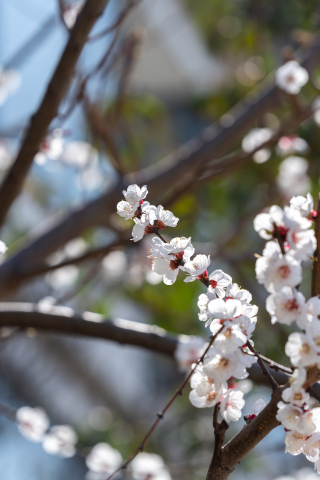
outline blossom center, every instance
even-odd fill
[[[319,335],[314,337],[313,336],[314,343],[318,346],[320,346],[320,337]]]
[[[215,400],[216,396],[217,396],[216,393],[212,392],[211,391],[208,395],[207,393],[207,399],[208,401],[212,401]]]
[[[278,268],[278,273],[280,277],[284,279],[288,277],[290,274],[290,267],[287,265],[283,265]]]
[[[212,279],[211,281],[210,279],[210,284],[215,290],[216,286],[217,288],[218,282]]]
[[[285,303],[284,307],[285,305],[286,310],[291,311],[293,311],[298,309],[299,305],[296,299],[290,299]]]
[[[223,368],[227,367],[229,363],[229,359],[227,358],[222,358],[219,363]]]
[[[310,351],[310,345],[307,343],[303,343],[305,344],[302,344],[300,351],[305,354],[308,354]]]

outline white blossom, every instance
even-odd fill
[[[309,217],[310,213],[314,212],[313,211],[314,204],[312,195],[308,192],[306,197],[300,196],[296,196],[291,198],[290,203],[290,207],[296,210],[300,213],[301,216],[310,218]]]
[[[291,403],[297,406],[302,406],[309,400],[310,396],[303,388],[293,390],[291,387],[285,389],[282,393],[282,399],[287,403]]]
[[[142,239],[144,235],[149,233],[150,222],[150,218],[147,212],[146,214],[142,215],[140,219],[138,218],[134,218],[134,220],[135,224],[133,228],[132,233],[133,238],[131,240],[135,241],[136,242]]]
[[[246,370],[246,366],[239,360],[238,352],[233,352],[229,354],[222,354],[219,350],[214,347],[211,347],[208,353],[208,357],[204,361],[204,373],[214,380],[215,383],[222,383],[228,380],[229,378],[234,376],[235,378],[242,379],[247,378],[248,374]]]
[[[241,417],[242,413],[242,409],[246,403],[243,398],[244,394],[240,390],[236,389],[230,389],[223,398],[220,405],[220,411],[222,416],[227,423],[229,423],[232,421],[238,421]]]
[[[148,193],[147,187],[145,184],[141,189],[138,185],[134,184],[129,186],[128,186],[127,190],[123,190],[123,195],[127,202],[131,204],[132,205],[136,205],[138,206],[141,201],[145,199]]]
[[[257,416],[266,406],[266,402],[262,399],[258,399],[253,405],[251,408],[250,412],[250,416],[255,415],[253,416]]]
[[[208,305],[208,310],[213,317],[214,318],[226,320],[227,319],[231,319],[235,317],[240,316],[242,312],[242,305],[240,301],[232,299],[225,301],[219,298],[220,299],[215,299],[210,301]]]
[[[41,442],[45,433],[48,428],[50,423],[47,415],[42,409],[38,408],[33,408],[25,406],[18,409],[16,415],[16,420],[20,431],[25,437],[34,442]]]
[[[157,236],[152,239],[153,244],[151,250],[154,261],[153,259],[152,269],[158,274],[163,276],[163,280],[165,284],[170,285],[174,283],[178,275],[179,269],[185,271],[185,263],[189,261],[194,252],[194,249],[191,243],[191,238],[179,237],[175,238],[165,245]]]
[[[202,337],[196,336],[192,336],[180,335],[178,338],[177,346],[174,353],[174,356],[178,364],[180,371],[187,371],[190,369],[191,365],[198,361],[198,360],[204,352],[207,345],[207,343]]]
[[[289,379],[291,387],[291,389],[295,392],[299,392],[305,383],[307,379],[307,373],[305,368],[304,367],[300,367],[295,369],[290,379]]]
[[[277,406],[278,406],[278,411],[276,417],[282,424],[286,429],[290,430],[294,430],[302,434],[309,435],[315,432],[316,426],[313,420],[313,416],[312,411],[305,411],[301,408],[290,404],[286,404],[283,402],[279,402]]]
[[[278,253],[278,258],[272,257],[267,258],[263,256],[259,258],[256,263],[256,273],[258,282],[263,284],[269,293],[273,293],[280,290],[285,286],[294,287],[301,283],[302,277],[302,268],[300,262],[288,254],[284,255]]]
[[[34,160],[38,165],[42,165],[46,163],[47,159],[48,158],[52,160],[56,160],[60,158],[63,152],[63,148],[64,142],[63,136],[64,134],[62,128],[57,128],[49,135],[45,139],[40,145],[39,152],[35,155]]]
[[[257,149],[261,145],[270,140],[273,134],[272,130],[268,128],[254,128],[243,138],[242,143],[242,147],[243,151],[249,153]],[[271,152],[269,148],[264,148],[257,151],[253,154],[253,160],[257,163],[263,163],[269,159],[271,155]]]
[[[264,213],[258,214],[255,218],[253,223],[255,231],[263,238],[267,240],[273,239],[274,227],[274,222],[278,227],[281,232],[281,228],[285,228],[285,218],[284,211],[278,206],[275,205],[270,208],[268,213]]]
[[[308,437],[305,442],[303,449],[303,452],[307,459],[312,462],[316,462],[319,458],[320,452],[320,433],[318,432],[317,432]]]
[[[44,436],[42,445],[45,451],[50,454],[57,455],[62,457],[67,458],[74,456],[76,452],[76,444],[78,439],[76,433],[72,427],[68,425],[57,425],[50,428],[49,432]]]
[[[278,187],[282,193],[289,199],[293,195],[304,195],[310,190],[311,186],[311,180],[307,173],[309,166],[307,159],[301,157],[295,156],[290,156],[281,162],[279,169],[279,173],[276,178],[276,182]]]
[[[194,373],[191,378],[190,384],[192,389],[189,395],[189,399],[193,406],[200,408],[212,407],[218,403],[221,399],[223,394],[227,391],[227,385],[225,382],[219,383],[214,383],[213,379],[209,377],[204,373],[203,366],[199,365]]]
[[[247,342],[247,338],[239,326],[235,324],[230,324],[232,323],[227,321],[222,331],[217,336],[214,343],[216,348],[223,354],[233,353],[237,348],[243,346]]]
[[[245,304],[249,304],[252,300],[252,296],[250,292],[244,289],[242,289],[235,283],[233,283],[228,285],[226,291],[226,295],[227,299],[232,298],[240,301]]]
[[[198,276],[200,276],[204,274],[210,264],[210,255],[208,256],[201,254],[195,257],[184,265],[185,269],[185,271],[190,274],[183,280],[186,282],[191,282],[196,280]]]
[[[107,476],[114,472],[121,465],[122,459],[121,454],[116,450],[106,443],[99,443],[94,446],[89,454],[86,458],[86,464],[91,473]]]
[[[235,324],[238,325],[241,330],[248,340],[249,339],[250,339],[255,328],[257,321],[257,317],[251,317],[244,315],[242,315],[232,320],[231,324]]]
[[[286,446],[285,451],[285,453],[289,453],[292,455],[298,455],[302,453],[305,442],[306,436],[305,434],[302,434],[293,430],[287,432],[285,437],[284,442]]]
[[[307,71],[295,60],[292,60],[287,62],[279,68],[276,72],[275,77],[276,85],[282,90],[289,94],[295,95],[299,93],[302,87],[308,82],[309,76]]]
[[[291,364],[298,367],[310,366],[317,363],[317,354],[311,342],[305,334],[295,332],[289,335],[288,341],[285,346],[285,351],[286,355],[290,357]]]
[[[90,143],[83,141],[71,141],[64,146],[63,152],[61,156],[61,160],[65,163],[73,167],[82,168],[94,164],[98,162],[98,153],[97,149],[93,147]]]
[[[150,223],[155,227],[153,228],[161,229],[165,228],[167,226],[172,227],[176,227],[177,224],[179,220],[179,218],[175,217],[171,211],[167,210],[166,210],[160,205],[156,208],[148,209],[148,211],[150,218]]]
[[[300,318],[305,315],[305,298],[302,293],[291,287],[285,286],[279,291],[270,295],[269,296],[266,301],[266,309],[271,316],[271,323],[273,324],[277,322],[284,324],[290,325],[294,321]]]
[[[225,295],[225,289],[232,283],[232,279],[231,276],[230,276],[219,269],[220,270],[216,270],[209,275],[209,282],[214,292],[218,297],[223,298]]]
[[[211,322],[213,318],[211,314],[208,310],[208,305],[210,301],[217,298],[211,286],[209,286],[206,294],[201,294],[198,299],[198,303],[197,304],[200,310],[200,312],[198,315],[200,321],[205,321],[207,322],[206,327]]]
[[[172,480],[169,472],[166,468],[163,459],[159,455],[142,452],[131,462],[132,475],[135,480]]]
[[[284,136],[279,139],[277,146],[277,154],[283,157],[285,156],[295,154],[293,153],[304,154],[309,151],[309,146],[307,142],[302,138],[295,135],[288,136]]]

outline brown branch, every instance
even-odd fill
[[[266,436],[275,428],[280,424],[276,418],[277,410],[277,404],[281,399],[282,392],[285,387],[278,387],[273,393],[269,403],[249,424],[243,427],[241,431],[232,438],[221,450],[221,454],[218,459],[213,455],[206,479],[209,480],[226,480],[233,471],[242,458],[246,455]]]
[[[320,192],[317,199],[317,216],[315,219],[315,235],[317,243],[316,249],[314,253],[313,265],[312,274],[312,296],[320,295],[320,256],[319,252],[320,240]]]
[[[61,306],[48,307],[48,312],[42,307],[36,304],[16,302],[0,302],[0,327],[17,327],[20,331],[29,327],[44,332],[98,338],[117,342],[121,344],[132,345],[173,357],[178,343],[178,337],[157,326],[139,323],[128,320],[118,319],[108,320],[95,313],[87,312],[82,315],[74,313],[70,316],[70,311],[64,311]],[[266,384],[266,377],[261,374],[260,367],[254,365],[248,369],[251,380],[257,384]],[[276,381],[283,384],[287,382],[288,376],[280,372],[274,372]],[[312,387],[310,394],[316,398],[320,398],[320,384]]]
[[[37,304],[15,302],[9,303],[0,303],[0,327],[7,326],[7,327],[16,326],[23,328],[31,327],[41,331],[53,332],[71,335],[77,335],[104,339],[113,341],[123,344],[128,344],[138,346],[153,351],[162,353],[173,357],[177,344],[177,338],[159,327],[130,321],[121,319],[107,320],[101,316],[90,312],[86,312],[82,315],[74,313],[72,315],[71,310],[63,310],[65,307],[48,306],[48,311],[45,311],[45,307]]]
[[[4,180],[0,190],[0,226],[3,225],[6,215],[11,205],[20,192],[31,165],[50,124],[57,114],[59,106],[67,90],[73,75],[76,63],[85,44],[90,31],[97,19],[102,13],[109,0],[87,0],[83,8],[78,16],[60,60],[50,81],[45,94],[38,110],[32,117],[28,130],[23,140],[22,145],[15,161]]]
[[[215,405],[215,407],[213,417],[213,422],[215,441],[214,454],[213,454],[215,461],[216,462],[220,462],[221,452],[222,445],[225,437],[225,433],[229,426],[225,420],[223,419],[221,423],[218,422],[218,414],[220,409],[220,405],[219,403]]]

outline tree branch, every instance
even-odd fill
[[[273,393],[269,403],[248,425],[244,426],[240,432],[233,437],[221,450],[221,456],[217,459],[214,454],[207,475],[207,480],[226,480],[243,457],[248,453],[266,436],[275,428],[280,424],[276,418],[277,408],[277,404],[281,399],[282,392],[285,387],[278,387]]]
[[[86,311],[83,315],[72,313],[72,310],[65,307],[47,307],[49,312],[45,312],[45,307],[40,305],[29,303],[11,302],[13,303],[0,303],[0,327],[9,327],[16,326],[24,328],[32,327],[38,330],[65,334],[85,336],[110,340],[123,344],[129,344],[145,348],[155,352],[159,352],[173,357],[178,341],[177,337],[170,335],[164,330],[157,326],[148,325],[122,319],[106,320],[100,315]]]
[[[51,122],[57,114],[59,106],[67,90],[73,75],[75,65],[86,42],[90,31],[97,19],[102,13],[109,0],[87,0],[82,10],[78,16],[75,24],[70,34],[69,40],[48,86],[45,94],[37,112],[32,116],[30,124],[17,157],[13,165],[6,176],[0,189],[0,228],[3,224],[7,213],[11,205],[20,192],[29,169]]]

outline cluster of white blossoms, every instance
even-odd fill
[[[309,461],[315,462],[315,468],[320,474],[320,408],[310,409],[308,405],[309,398],[307,372],[308,367],[320,367],[320,300],[318,296],[310,298],[307,302],[302,293],[297,290],[302,279],[302,271],[301,262],[308,259],[313,253],[316,247],[316,241],[314,233],[311,229],[316,212],[313,211],[313,197],[309,194],[305,197],[293,197],[290,202],[290,206],[283,209],[276,206],[271,207],[268,213],[264,213],[257,216],[254,221],[254,227],[261,237],[268,240],[262,256],[256,261],[256,272],[258,281],[263,284],[270,294],[266,302],[266,309],[270,314],[272,323],[278,322],[289,325],[295,321],[303,333],[296,332],[289,335],[288,341],[285,346],[285,352],[288,356],[294,369],[290,382],[290,387],[285,389],[282,394],[282,400],[278,404],[277,418],[282,424],[286,430],[285,442],[286,446],[286,452],[296,455],[303,453]],[[284,248],[279,247],[279,241]]]
[[[78,438],[74,429],[69,425],[55,425],[50,428],[50,421],[45,411],[40,408],[32,408],[27,405],[18,409],[16,413],[16,420],[20,433],[30,441],[38,443],[42,443],[43,449],[48,453],[63,458],[72,458],[77,452],[77,446]],[[88,470],[86,477],[87,480],[104,480],[122,465],[122,458],[121,453],[108,444],[102,442],[95,445],[85,459]],[[162,458],[155,454],[143,453],[131,463],[131,469],[132,477],[136,480],[171,480],[171,476],[166,468]]]
[[[209,285],[206,293],[199,296],[198,304],[200,311],[198,320],[206,322],[215,338],[214,343],[210,348],[202,364],[197,367],[191,379],[191,385],[190,400],[193,405],[199,408],[210,407],[220,404],[220,413],[226,422],[235,421],[240,419],[245,402],[243,398],[244,394],[241,388],[232,378],[241,380],[247,378],[248,374],[247,370],[256,360],[255,356],[249,354],[247,345],[255,328],[258,308],[251,304],[252,296],[248,291],[240,288],[237,284],[233,283],[231,277],[220,270],[216,270],[209,277]]]
[[[126,219],[132,218],[135,223],[132,234],[134,242],[142,239],[144,235],[155,234],[151,241],[150,250],[153,270],[162,276],[164,284],[173,285],[180,270],[186,274],[185,282],[199,280],[206,286],[207,292],[199,296],[198,306],[200,310],[199,319],[206,322],[215,338],[202,363],[197,366],[191,380],[190,402],[198,408],[211,407],[219,404],[221,414],[226,422],[239,420],[244,405],[243,392],[233,378],[240,380],[245,379],[248,375],[247,369],[256,361],[256,357],[249,352],[247,345],[255,327],[258,308],[251,304],[252,297],[249,292],[232,283],[232,278],[221,270],[216,270],[209,275],[210,257],[202,254],[194,256],[195,250],[191,242],[191,238],[177,237],[171,240],[165,240],[160,233],[166,226],[175,227],[179,219],[161,206],[155,207],[144,201],[148,192],[146,186],[140,188],[136,185],[131,185],[123,193],[125,200],[118,203],[117,208],[118,214]],[[207,346],[204,341],[198,337],[190,338],[182,336],[179,340],[175,355],[181,369],[185,370],[201,358]]]

